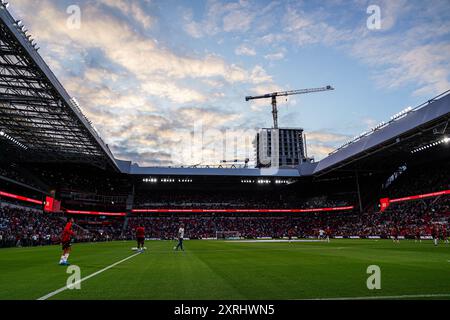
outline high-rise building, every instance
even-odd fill
[[[296,167],[306,159],[305,144],[303,134],[303,129],[299,128],[282,128],[276,129],[262,128],[256,136],[255,143],[257,166],[258,168],[267,167]]]

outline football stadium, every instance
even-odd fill
[[[183,165],[158,165],[137,163],[135,158],[124,158],[113,138],[100,133],[71,93],[72,84],[58,80],[49,65],[55,65],[41,54],[37,42],[31,39],[25,21],[18,20],[6,1],[2,0],[0,7],[0,300],[322,300],[450,300],[450,90],[443,90],[406,109],[402,103],[363,133],[338,144],[319,161],[309,149],[308,131],[299,127],[284,127],[285,118],[278,119],[278,106],[287,96],[312,95],[316,105],[339,91],[339,83],[310,89],[264,93],[241,97],[240,103],[261,103],[265,116],[272,106],[273,126],[259,127],[255,129],[249,158],[202,162],[185,160]],[[385,103],[380,95],[377,105]]]

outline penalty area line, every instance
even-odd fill
[[[407,295],[385,296],[377,296],[355,297],[350,297],[328,298],[306,299],[307,300],[329,300],[333,301],[350,300],[387,300],[404,299],[425,298],[444,298],[449,297],[450,299],[450,293],[448,294],[425,294]]]
[[[71,283],[71,287],[73,287],[81,283],[110,269],[134,257],[141,254],[140,252],[132,255],[115,263],[85,277],[79,280],[72,284]],[[70,288],[66,284],[66,286],[60,288],[48,294],[37,299],[38,300],[46,300]]]

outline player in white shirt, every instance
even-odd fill
[[[178,232],[178,243],[176,247],[174,247],[174,250],[178,251],[180,248],[183,252],[184,251],[183,242],[185,229],[184,231],[184,226],[185,225],[181,224],[179,229]]]
[[[319,232],[319,239],[323,239],[324,237],[324,230],[320,229]]]

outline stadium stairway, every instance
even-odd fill
[[[128,227],[128,217],[125,217],[122,230],[121,233],[121,237],[124,236],[125,233]]]
[[[401,175],[407,171],[407,167],[406,165],[402,165],[389,177],[383,186],[383,189],[386,189],[397,180]]]

